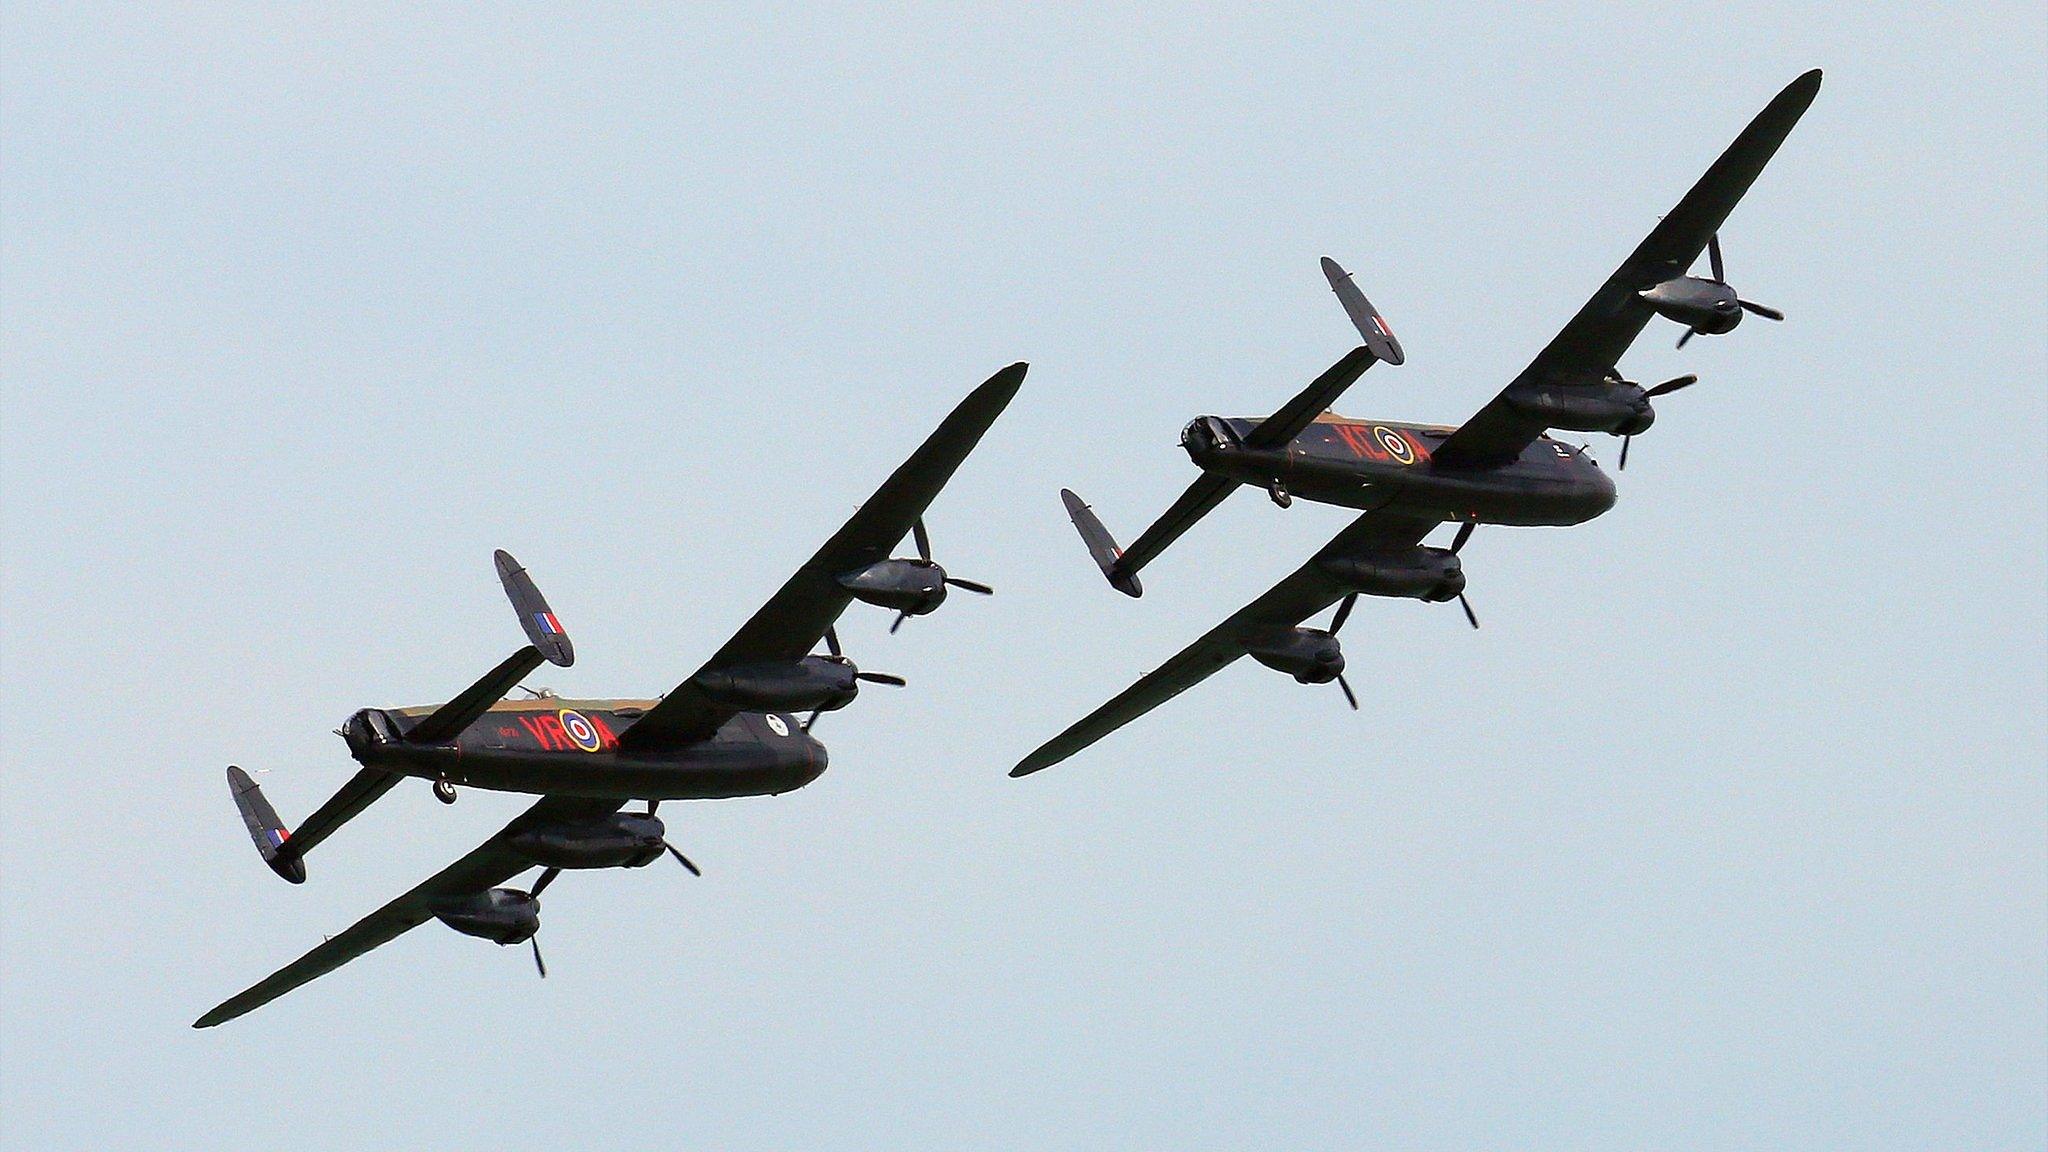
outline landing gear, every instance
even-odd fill
[[[1268,494],[1271,499],[1279,508],[1286,509],[1292,506],[1293,499],[1281,480],[1275,479],[1268,485]]]
[[[457,793],[455,787],[445,778],[438,778],[433,784],[433,796],[443,804],[452,805],[457,801]]]

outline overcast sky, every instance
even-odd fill
[[[800,17],[729,8],[8,4],[0,31],[0,350],[5,720],[0,720],[0,1142],[9,1148],[357,1147],[2039,1149],[2048,1139],[2048,288],[2048,20],[2039,4],[1329,7],[822,9]],[[193,1018],[474,847],[528,801],[471,790],[449,809],[409,782],[321,847],[300,889],[262,868],[228,800],[223,765],[251,768],[290,821],[311,812],[353,769],[331,729],[356,707],[440,702],[520,643],[489,558],[513,550],[574,634],[580,661],[542,680],[567,695],[652,695],[688,676],[979,380],[1021,358],[1030,379],[928,518],[940,560],[996,587],[886,636],[887,612],[856,605],[840,629],[853,656],[911,681],[823,719],[831,771],[791,796],[665,807],[672,837],[705,868],[569,874],[547,892],[545,983],[523,955],[429,925],[242,1020],[196,1033]],[[1368,373],[1340,411],[1458,423],[1516,374],[1779,87],[1819,65],[1820,97],[1723,231],[1731,280],[1790,317],[1672,349],[1676,326],[1655,321],[1622,366],[1640,381],[1701,373],[1635,445],[1614,511],[1574,530],[1482,528],[1463,552],[1480,632],[1448,605],[1368,600],[1344,633],[1362,709],[1244,661],[1053,771],[1008,780],[1017,758],[1282,577],[1347,521],[1342,510],[1240,493],[1148,570],[1142,602],[1104,587],[1056,498],[1071,484],[1128,538],[1194,476],[1174,438],[1193,414],[1264,415],[1355,342],[1315,263],[1342,260],[1401,334],[1409,363]]]

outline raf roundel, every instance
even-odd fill
[[[1375,425],[1372,431],[1379,444],[1398,462],[1404,465],[1412,465],[1415,461],[1414,449],[1405,436],[1389,427]]]
[[[765,718],[767,726],[779,737],[787,737],[790,731],[788,724],[781,716],[773,713],[768,713]]]
[[[586,752],[598,752],[603,744],[600,734],[591,722],[575,710],[563,709],[558,714],[563,730],[570,740],[580,749]]]

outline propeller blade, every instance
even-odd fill
[[[897,687],[907,687],[907,682],[903,677],[893,674],[865,671],[856,673],[857,680]]]
[[[1688,328],[1680,337],[1674,347],[1682,349],[1695,333],[1696,329]]]
[[[1738,299],[1738,304],[1744,309],[1754,314],[1773,321],[1781,321],[1785,318],[1783,313],[1776,309],[1749,301]]]
[[[1718,233],[1712,233],[1708,242],[1708,249],[1712,279],[1717,282],[1726,284],[1722,252],[1718,239]]]
[[[537,899],[541,893],[560,873],[562,869],[555,867],[545,869],[530,890],[529,895]]]
[[[1625,470],[1632,436],[1624,436],[1617,471]]]
[[[540,977],[544,979],[548,975],[545,966],[539,947],[536,935],[529,938],[532,948],[534,960]]]
[[[913,534],[918,553],[923,561],[930,562],[932,558],[931,549],[926,528],[920,517],[913,525]]]
[[[663,847],[674,856],[676,860],[694,876],[702,877],[702,871],[689,859],[671,844],[664,841]]]
[[[830,654],[835,657],[842,657],[843,653],[836,632],[836,627],[828,625],[824,638]]]
[[[1469,539],[1476,528],[1478,521],[1468,521],[1463,523],[1455,537],[1450,549],[1452,554],[1457,554]]]
[[[1479,625],[1474,612],[1467,597],[1461,593],[1457,598],[1472,628],[1477,629]]]
[[[895,635],[902,625],[909,618],[910,613],[900,611],[888,630],[891,635]]]
[[[1358,701],[1346,678],[1340,673],[1337,677],[1337,682],[1352,710],[1359,711]]]
[[[1698,381],[1699,377],[1694,374],[1688,374],[1661,383],[1647,390],[1644,396],[1651,398],[1669,394],[1690,386]]]
[[[983,595],[990,595],[995,591],[991,586],[978,582],[948,576],[943,583],[971,592]]]
[[[1333,636],[1340,630],[1353,610],[1358,594],[1354,592],[1346,596],[1340,605],[1332,621],[1329,631]]]

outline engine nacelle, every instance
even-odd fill
[[[707,671],[692,679],[691,684],[715,701],[745,711],[829,711],[839,709],[852,701],[858,693],[857,668],[850,662],[833,657],[812,655],[797,661],[746,665]]]
[[[494,887],[486,892],[443,900],[435,908],[434,915],[443,923],[459,932],[505,945],[520,943],[533,937],[539,929],[539,900],[526,891]]]
[[[505,837],[505,846],[536,864],[562,869],[631,868],[645,866],[664,854],[665,825],[659,818],[645,814],[617,813],[600,820],[532,825]]]
[[[1435,602],[1452,600],[1465,590],[1466,582],[1459,558],[1448,549],[1419,546],[1403,552],[1348,557],[1340,556],[1321,559],[1317,563],[1335,579],[1360,594],[1384,597],[1412,598]]]
[[[1726,283],[1694,277],[1680,277],[1639,292],[1638,296],[1659,314],[1704,334],[1721,334],[1731,331],[1742,319],[1743,312],[1736,291]]]
[[[1338,638],[1326,631],[1303,627],[1263,630],[1248,638],[1247,653],[1263,665],[1288,674],[1301,683],[1321,684],[1335,680],[1345,667]]]
[[[1632,436],[1646,430],[1654,420],[1654,412],[1642,386],[1610,377],[1596,381],[1548,384],[1511,390],[1504,398],[1513,408],[1551,428]]]
[[[928,561],[900,558],[884,560],[836,577],[836,581],[857,599],[867,603],[913,615],[924,615],[937,609],[947,597],[946,572],[938,564]]]

